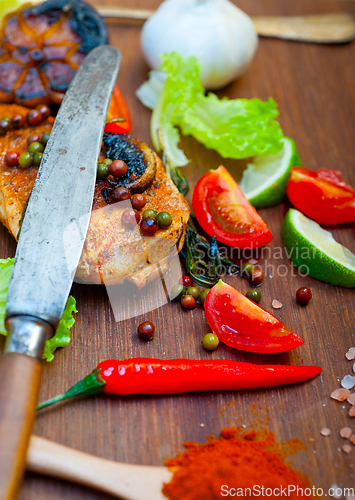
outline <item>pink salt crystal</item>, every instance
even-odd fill
[[[330,435],[331,434],[331,430],[327,428],[323,428],[320,432],[322,436],[325,436],[326,437]]]
[[[279,301],[276,299],[275,298],[272,302],[272,307],[275,309],[279,309],[283,307],[283,304]]]
[[[346,427],[345,427],[340,430],[340,436],[345,439],[349,439],[352,435],[352,430],[350,428]]]
[[[353,434],[350,438],[350,442],[355,445],[355,434]]]
[[[349,445],[346,444],[341,447],[341,448],[344,452],[348,454],[349,453],[352,451],[352,447]]]
[[[349,411],[349,416],[351,417],[355,417],[355,405],[351,407]]]
[[[353,372],[355,372],[355,362],[353,365]]]
[[[354,360],[355,358],[355,347],[353,347],[348,350],[348,351],[345,355],[348,360]]]
[[[258,260],[253,258],[248,260],[250,261],[249,262],[254,265],[256,265],[258,262]]]
[[[349,395],[347,399],[348,403],[352,404],[350,405],[355,405],[355,393],[353,393]]]
[[[330,396],[331,398],[342,402],[346,400],[350,394],[350,390],[342,388],[341,388],[332,392]]]

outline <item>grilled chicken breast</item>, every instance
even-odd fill
[[[151,208],[158,212],[167,211],[172,215],[172,224],[165,229],[161,228],[152,236],[143,235],[138,224],[131,229],[124,226],[121,219],[123,211],[132,206],[130,200],[111,203],[110,190],[117,186],[118,180],[109,176],[107,180],[97,181],[96,185],[90,224],[76,276],[78,280],[90,283],[110,285],[123,283],[126,279],[136,284],[139,289],[157,277],[167,269],[171,257],[182,248],[185,236],[186,226],[190,213],[189,205],[167,175],[158,155],[142,142],[127,136],[118,136],[115,143],[115,137],[106,138],[115,146],[110,148],[103,146],[102,154],[104,158],[107,152],[116,155],[113,159],[122,159],[137,170],[121,179],[122,185],[134,192],[143,192],[147,201],[146,205],[139,211],[141,216],[144,210]],[[30,134],[42,134],[51,130],[53,119],[49,118],[38,127],[29,127],[25,126],[18,130],[12,130],[0,138],[0,220],[17,240],[25,206],[37,175],[38,168],[33,166],[27,169],[6,166],[5,157],[7,150],[22,153],[27,150],[27,139]],[[15,105],[0,105],[0,117],[5,116],[11,118],[17,114],[27,115],[28,109]]]

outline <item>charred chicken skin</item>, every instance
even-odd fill
[[[139,289],[166,270],[170,257],[176,250],[180,251],[184,242],[186,226],[190,213],[189,205],[166,174],[160,158],[145,144],[128,136],[105,133],[100,160],[123,161],[127,166],[127,172],[119,178],[109,174],[104,180],[97,179],[89,228],[76,275],[79,280],[89,283],[110,285],[123,283],[126,279],[136,284]],[[48,117],[37,126],[30,126],[25,123],[23,127],[10,129],[0,137],[0,220],[17,240],[23,214],[38,171],[37,165],[26,168],[8,165],[9,152],[20,155],[29,148],[28,144],[31,138],[39,139],[46,133],[50,133],[54,118]],[[142,194],[145,201],[144,206],[134,211],[141,222],[144,211],[168,212],[171,216],[171,224],[167,227],[159,227],[153,235],[148,235],[142,231],[140,223],[136,223],[130,227],[125,224],[123,213],[134,206],[134,193]],[[26,116],[29,110],[17,105],[0,105],[0,117],[6,117],[10,120],[19,115]],[[129,193],[117,200],[117,193],[121,190]]]

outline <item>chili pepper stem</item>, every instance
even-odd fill
[[[83,395],[87,395],[96,394],[103,391],[104,387],[106,383],[102,378],[100,374],[101,368],[96,369],[82,380],[77,383],[66,392],[48,400],[41,403],[37,406],[37,411],[43,408],[63,400],[71,398],[76,396]]]

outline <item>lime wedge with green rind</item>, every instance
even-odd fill
[[[282,237],[285,248],[289,257],[299,269],[303,273],[333,285],[337,285],[349,288],[355,288],[355,254],[337,242],[335,240],[330,232],[322,229],[320,225],[305,216],[296,209],[290,209],[286,215],[282,228]]]
[[[295,166],[303,166],[297,150],[296,145],[292,139],[286,137],[282,139],[284,145],[281,151],[275,155],[271,154],[254,158],[253,163],[247,165],[239,185],[244,194],[250,203],[256,208],[261,208],[273,206],[281,202],[285,198],[287,184],[291,173],[291,168]]]

